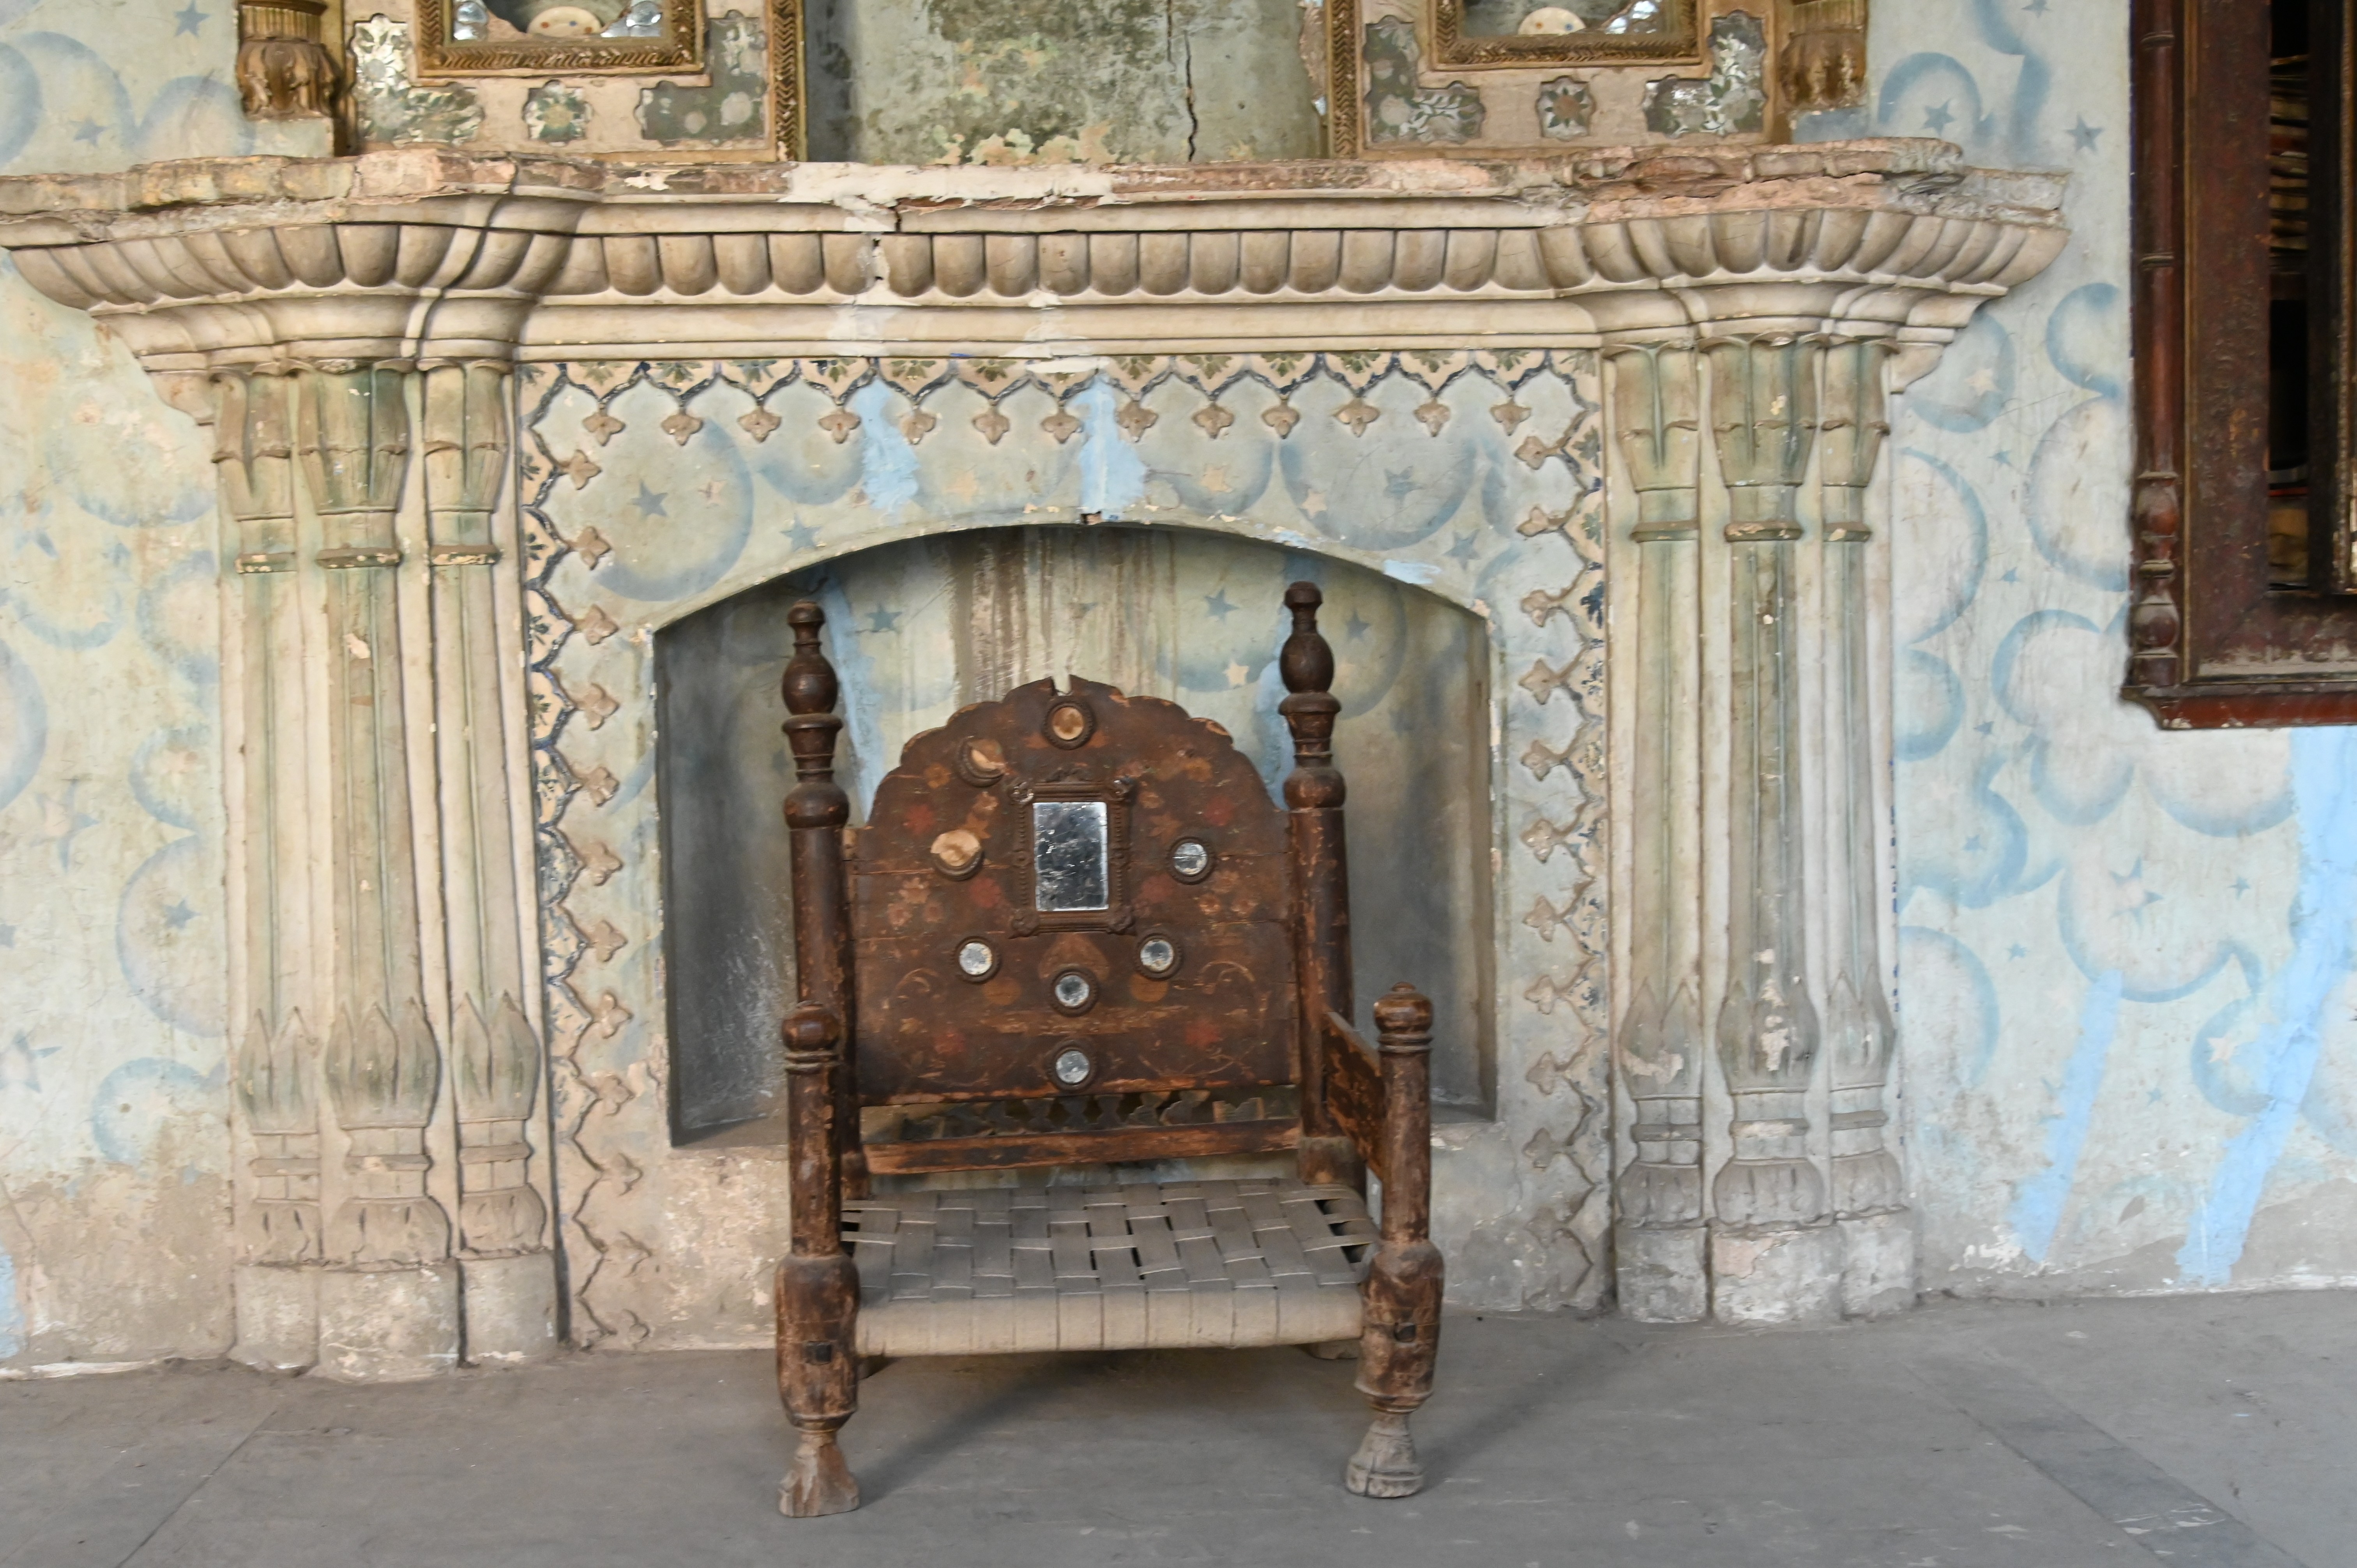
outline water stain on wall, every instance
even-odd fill
[[[1294,0],[1106,0],[1082,6],[1054,0],[815,0],[807,9],[811,71],[809,135],[813,158],[893,163],[1177,162],[1316,156],[1323,143],[1314,90],[1297,49],[1302,12]]]

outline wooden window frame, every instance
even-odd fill
[[[2270,9],[2252,0],[2136,0],[2133,112],[2136,471],[2134,497],[2135,569],[2126,696],[2149,707],[2166,728],[2200,728],[2357,723],[2357,573],[2350,513],[2356,355],[2352,352],[2352,244],[2351,51],[2356,0],[2316,5],[2310,59],[2323,70],[2311,84],[2309,251],[2312,398],[2331,414],[2311,428],[2312,587],[2294,590],[2269,587],[2267,457],[2269,262],[2267,257]]]

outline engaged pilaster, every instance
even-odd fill
[[[1695,875],[1699,865],[1697,555],[1700,438],[1696,354],[1690,342],[1620,345],[1608,349],[1619,446],[1637,500],[1638,591],[1632,863],[1629,920],[1632,993],[1617,1040],[1617,1065],[1636,1112],[1631,1133],[1637,1157],[1620,1176],[1616,1190],[1618,1294],[1622,1311],[1648,1321],[1694,1321],[1709,1310],[1702,1170],[1702,1067],[1707,1052],[1702,1026]]]
[[[529,1126],[542,1092],[544,1053],[520,999],[530,996],[513,782],[511,706],[502,690],[496,570],[504,559],[495,521],[511,467],[510,367],[501,361],[433,362],[422,376],[428,588],[433,628],[434,723],[458,1145],[459,1255],[465,1287],[467,1355],[471,1359],[519,1359],[554,1350],[557,1286],[546,1204],[533,1181]]]
[[[1807,1097],[1821,1040],[1804,952],[1805,815],[1802,792],[1797,546],[1803,533],[1796,504],[1815,430],[1817,340],[1779,334],[1709,341],[1713,434],[1727,499],[1729,660],[1727,989],[1715,1024],[1718,1055],[1732,1108],[1732,1153],[1713,1179],[1713,1314],[1725,1320],[1761,1322],[1815,1319],[1837,1313],[1838,1266],[1821,1174],[1811,1154]]]
[[[1884,340],[1855,338],[1832,343],[1824,353],[1820,467],[1828,650],[1824,693],[1832,834],[1826,854],[1835,890],[1827,913],[1835,932],[1824,1035],[1831,1083],[1828,1122],[1833,1208],[1843,1242],[1842,1305],[1852,1316],[1875,1315],[1909,1305],[1914,1298],[1915,1240],[1900,1166],[1888,1141],[1886,1094],[1896,1039],[1880,952],[1881,888],[1875,782],[1881,771],[1872,687],[1870,529],[1864,504],[1888,429],[1884,388],[1890,346]]]

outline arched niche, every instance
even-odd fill
[[[1103,524],[965,530],[876,545],[738,591],[669,624],[655,635],[656,770],[674,1138],[761,1140],[780,1085],[776,1022],[793,996],[788,864],[778,810],[792,777],[780,734],[779,677],[791,644],[784,613],[805,596],[826,607],[828,650],[844,676],[845,741],[838,762],[860,822],[877,781],[911,736],[1025,682],[1077,674],[1177,703],[1228,729],[1274,791],[1290,764],[1274,658],[1286,632],[1281,591],[1292,580],[1316,580],[1328,596],[1323,624],[1338,652],[1338,757],[1348,777],[1355,949],[1362,999],[1394,979],[1411,978],[1437,1001],[1436,1092],[1444,1101],[1483,1114],[1494,1101],[1491,646],[1483,621],[1439,596],[1340,560],[1213,532]]]

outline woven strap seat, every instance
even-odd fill
[[[1271,1179],[1129,1185],[913,1191],[846,1201],[843,1239],[855,1251],[862,1289],[856,1339],[862,1355],[909,1356],[1119,1348],[1242,1348],[1356,1338],[1361,1327],[1360,1282],[1377,1234],[1361,1197],[1351,1188]]]

